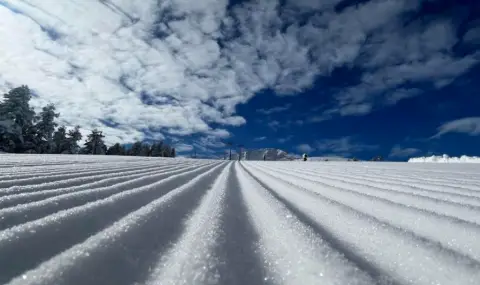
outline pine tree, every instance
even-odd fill
[[[142,148],[142,143],[137,141],[137,142],[134,143],[131,148],[129,152],[129,155],[134,156],[139,156]]]
[[[89,134],[86,141],[84,145],[84,152],[87,154],[94,154],[92,155],[105,154],[106,152],[106,148],[105,144],[103,140],[104,136],[101,131],[94,129],[91,134]]]
[[[11,90],[2,97],[4,97],[3,102],[0,103],[0,148],[9,152],[21,152],[25,151],[25,142],[33,139],[32,133],[36,133],[33,127],[33,122],[35,115],[34,109],[29,106],[29,102],[31,98],[31,94],[29,88],[26,86],[21,86]]]
[[[164,144],[162,150],[162,157],[170,157],[171,155],[171,149],[169,145]]]
[[[115,144],[109,148],[108,149],[106,153],[108,155],[125,155],[125,150],[124,146],[123,146],[118,143]]]
[[[151,156],[154,157],[161,157],[162,155],[163,146],[163,142],[161,141],[158,142],[153,144],[151,148]]]
[[[53,137],[53,153],[55,153],[59,154],[69,150],[69,143],[67,139],[67,135],[66,128],[65,126],[61,126],[54,132]]]
[[[150,156],[151,154],[151,146],[148,144],[142,144],[139,154],[139,156]]]
[[[171,153],[171,157],[175,158],[176,156],[176,152],[175,148],[172,148]]]
[[[36,128],[38,145],[40,152],[45,153],[54,153],[53,138],[53,134],[57,125],[54,119],[59,117],[59,113],[55,113],[55,107],[52,103],[43,108],[38,117],[37,116],[38,121],[35,126]]]
[[[23,132],[23,137],[24,141],[23,146],[21,152],[28,153],[42,153],[42,146],[41,141],[38,136],[36,128],[33,124],[30,126],[26,127]]]
[[[119,152],[118,156],[119,155],[125,156],[127,153],[127,149],[126,151],[125,145],[121,144],[123,145],[120,145]]]
[[[107,146],[104,144],[100,146],[100,153],[98,154],[105,155],[107,151]]]
[[[157,142],[153,142],[150,148],[150,156],[153,157],[155,156],[157,146]]]
[[[80,126],[76,125],[74,129],[68,131],[67,140],[68,144],[67,151],[68,149],[69,153],[74,154],[79,152],[80,148],[78,145],[78,143],[82,138],[82,136],[80,132]]]

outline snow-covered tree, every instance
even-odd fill
[[[53,134],[57,125],[54,119],[59,117],[59,113],[55,113],[55,106],[52,104],[50,104],[45,107],[43,107],[41,113],[37,116],[38,121],[35,126],[38,140],[39,144],[40,151],[43,153],[53,153],[54,151],[53,138]]]
[[[106,148],[105,144],[103,140],[104,136],[101,131],[94,129],[91,134],[89,134],[86,141],[84,145],[84,153],[88,154],[92,154],[96,155],[101,154],[105,154],[106,152]]]

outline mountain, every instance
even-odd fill
[[[263,160],[264,155],[266,155],[266,160],[273,161],[279,161],[292,160],[294,159],[290,157],[287,152],[279,149],[273,148],[263,148],[259,149],[250,149],[246,150],[241,153],[241,159],[244,160]],[[232,160],[238,160],[238,154],[232,154]]]

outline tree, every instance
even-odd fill
[[[151,156],[154,157],[161,157],[162,155],[163,146],[163,142],[161,141],[159,141],[155,143],[151,146]]]
[[[237,150],[238,154],[238,158],[239,162],[241,160],[241,156],[243,151],[244,146],[243,144],[239,144],[236,146],[240,149]]]
[[[0,151],[9,152],[14,152],[16,149],[21,133],[21,129],[17,126],[15,125],[13,121],[7,120],[0,120]]]
[[[163,146],[162,153],[162,157],[170,157],[171,155],[171,147],[168,145],[164,144]]]
[[[229,147],[229,160],[231,160],[232,156],[231,149],[233,145],[233,142],[229,141],[228,141],[224,143],[226,144],[225,145]]]
[[[25,151],[25,145],[26,139],[33,140],[32,133],[36,133],[33,127],[33,122],[35,115],[34,109],[29,106],[29,102],[31,98],[31,94],[29,88],[26,86],[22,86],[13,89],[3,95],[4,99],[0,104],[0,148],[6,151],[13,152],[21,152]]]
[[[133,144],[129,152],[129,155],[134,156],[139,156],[142,148],[142,143],[138,141],[134,143]]]
[[[37,135],[37,140],[39,144],[40,152],[45,153],[54,153],[53,138],[53,134],[57,125],[54,119],[59,117],[59,113],[55,113],[55,107],[52,103],[43,108],[38,117],[37,116],[38,121],[35,126]]]
[[[25,127],[23,133],[23,144],[22,149],[17,151],[19,152],[30,153],[42,153],[44,152],[42,146],[41,140],[38,136],[36,127],[34,125],[30,125],[30,126]]]
[[[171,157],[175,158],[176,156],[176,152],[175,148],[172,148],[171,153]]]
[[[68,131],[68,134],[67,139],[68,145],[67,149],[69,152],[70,153],[75,154],[73,153],[78,153],[80,148],[78,145],[78,143],[82,138],[82,136],[80,132],[80,126],[76,125],[74,129]]]
[[[151,152],[151,146],[149,144],[143,143],[145,144],[142,144],[140,149],[139,156],[150,156]]]
[[[99,154],[105,154],[106,152],[106,148],[105,144],[103,140],[104,136],[101,131],[99,131],[96,129],[94,129],[91,134],[89,134],[85,143],[84,152],[88,154],[98,155]]]
[[[109,148],[108,149],[106,153],[108,155],[125,155],[125,150],[124,146],[119,144],[120,143],[117,143],[115,144]]]
[[[69,143],[67,139],[67,133],[66,128],[65,126],[61,126],[54,132],[53,137],[53,153],[55,153],[59,154],[65,151],[69,151]]]

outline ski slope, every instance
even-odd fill
[[[437,164],[318,162],[227,162],[223,161],[102,156],[54,156],[1,154],[0,159],[0,284],[89,285],[172,284],[324,284],[480,284],[480,167],[472,164]]]

